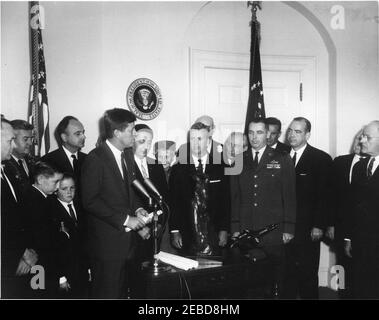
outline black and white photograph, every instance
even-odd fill
[[[1,1],[1,263],[0,300],[136,300],[135,316],[163,316],[213,314],[239,315],[239,300],[379,300],[379,1]],[[169,305],[182,300],[181,310]],[[199,303],[194,310],[187,304],[189,300]],[[154,300],[167,303],[154,307]]]

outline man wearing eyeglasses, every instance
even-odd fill
[[[346,237],[345,248],[348,255],[352,256],[353,260],[354,298],[363,299],[379,299],[379,168],[379,120],[371,122],[364,127],[360,140],[362,152],[368,155],[366,159],[358,162],[353,168],[352,181],[352,191],[350,223],[351,229],[347,231]]]

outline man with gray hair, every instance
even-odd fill
[[[363,299],[379,299],[379,214],[378,216],[379,201],[379,120],[368,123],[364,128],[360,138],[361,151],[369,156],[365,159],[360,161],[355,165],[353,169],[351,189],[352,195],[351,199],[350,230],[347,230],[345,237],[346,241],[346,252],[353,257],[353,282],[354,298]]]

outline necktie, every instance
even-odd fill
[[[259,151],[256,151],[255,154],[254,161],[253,159],[254,168],[257,168],[259,163],[258,160]]]
[[[125,158],[125,154],[123,151],[121,154],[121,163],[123,175],[123,178],[126,192],[129,204],[130,204],[129,188],[128,175],[127,167]]]
[[[78,169],[78,161],[75,154],[72,154],[71,157],[73,160],[73,169],[74,173],[76,173]]]
[[[294,166],[296,167],[297,155],[297,153],[295,152],[293,157],[292,158]]]
[[[376,158],[372,157],[369,162],[369,164],[367,170],[367,177],[370,178],[372,177],[373,173],[373,166],[375,159]]]
[[[148,178],[148,175],[143,163],[142,159],[141,161],[141,167],[142,175],[144,179]]]
[[[68,204],[69,212],[70,215],[72,219],[76,221],[76,218],[75,213],[72,207],[72,204]]]
[[[199,157],[198,161],[198,165],[196,169],[197,172],[199,173],[203,173],[203,170],[202,161]]]
[[[19,159],[18,162],[21,172],[21,173],[27,177],[28,177],[28,175],[24,167],[22,159]]]

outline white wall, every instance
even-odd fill
[[[85,151],[92,149],[97,137],[97,121],[105,109],[115,107],[127,107],[125,96],[129,84],[136,78],[147,77],[159,84],[163,97],[163,109],[159,117],[149,123],[155,131],[157,138],[170,138],[181,142],[185,140],[184,131],[190,125],[189,106],[189,71],[188,46],[199,49],[249,53],[249,27],[250,11],[246,9],[246,2],[105,2],[43,2],[46,18],[46,28],[43,32],[47,73],[47,81],[52,130],[64,115],[71,114],[78,117],[84,123],[88,136]],[[374,118],[379,119],[378,102],[378,25],[374,17],[378,13],[377,2],[303,2],[302,4],[318,18],[329,33],[337,49],[337,77],[336,144],[337,155],[348,152],[352,137],[360,126]],[[318,32],[306,18],[292,8],[281,2],[265,2],[258,16],[262,26],[261,54],[309,55],[317,57],[317,104],[318,108],[317,127],[326,136],[316,143],[324,149],[331,150],[329,143],[328,57],[326,48]],[[28,4],[24,2],[2,2],[1,21],[2,30],[1,65],[2,70],[1,101],[2,112],[9,118],[26,118],[29,80],[28,23]],[[330,25],[332,15],[329,10],[336,4],[341,4],[345,9],[345,30],[333,30]],[[177,128],[176,132],[171,131],[173,127]]]

